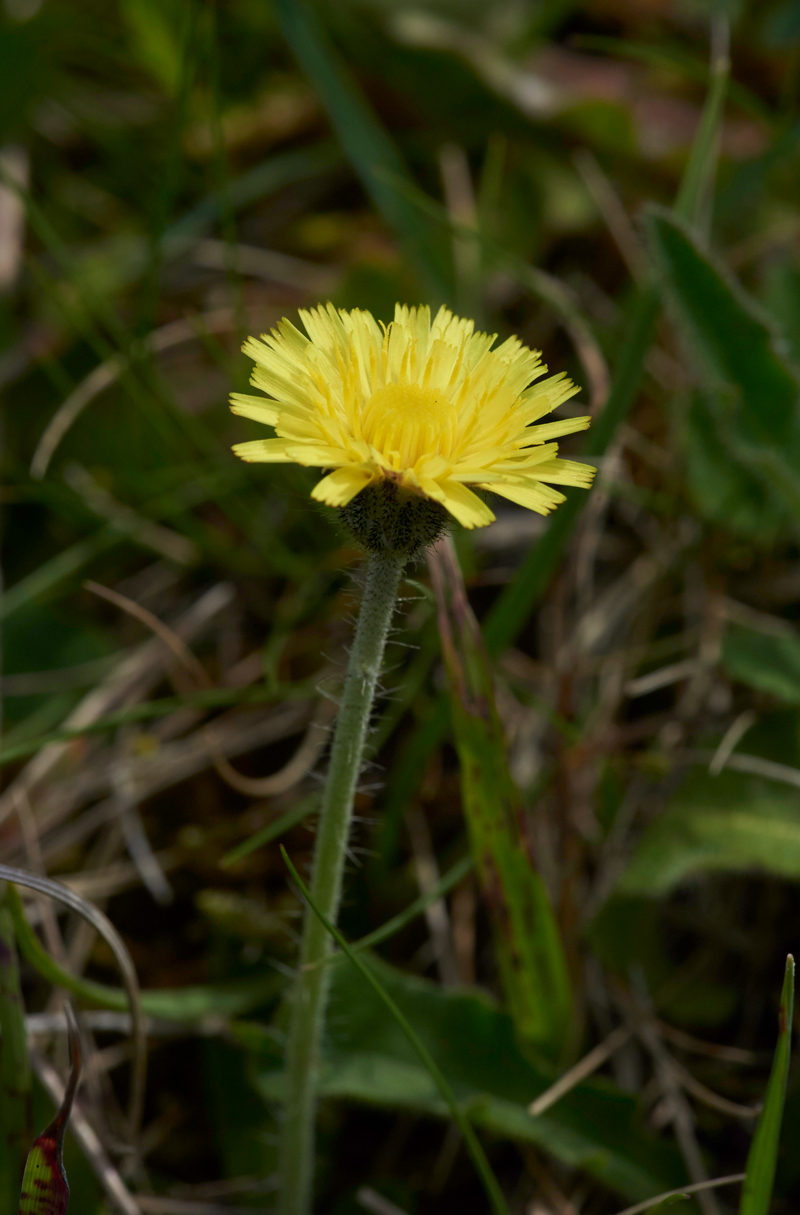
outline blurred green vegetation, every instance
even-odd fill
[[[322,299],[391,319],[395,302],[447,304],[504,338],[513,332],[584,387],[574,412],[594,411],[593,429],[561,445],[600,466],[592,495],[577,492],[547,521],[498,501],[494,526],[453,538],[490,658],[461,653],[494,696],[483,787],[466,783],[472,723],[449,709],[431,581],[423,563],[409,573],[361,792],[340,927],[402,1011],[463,1104],[515,1215],[603,1215],[690,1181],[743,1172],[775,1048],[785,955],[798,947],[800,847],[800,2],[607,0],[337,0],[4,0],[0,8],[0,365],[3,519],[1,860],[58,877],[107,910],[131,949],[153,1021],[141,1162],[130,1172],[119,1152],[129,1082],[117,1023],[87,1013],[84,1107],[129,1186],[161,1211],[273,1210],[285,1011],[279,997],[295,956],[300,907],[277,848],[282,841],[302,874],[311,854],[328,702],[340,686],[361,556],[334,516],[308,498],[315,476],[301,467],[242,465],[229,446],[261,433],[227,411],[227,393],[248,383],[241,340]],[[336,962],[323,1068],[318,1195],[319,1215],[375,1210],[375,1193],[411,1215],[484,1213],[487,1202],[434,1083],[361,974]],[[552,1015],[550,1060],[527,1034],[531,970],[515,985],[491,907],[467,856],[494,788],[503,807],[508,902],[549,896],[573,990],[574,1028]],[[800,1081],[782,1035],[751,1176],[776,1177],[772,1211],[792,1213],[800,1200]],[[109,950],[71,916],[30,903],[29,914],[61,969],[105,985],[116,982]],[[574,1061],[627,1024],[632,1033],[566,1096],[536,1117],[527,1108]],[[68,1140],[71,1215],[106,1215],[101,1179]],[[51,984],[26,960],[21,972],[28,1014],[54,1014]],[[697,1195],[685,1209],[723,1215],[740,1202],[736,1186]],[[153,637],[162,621],[203,664],[204,684],[180,650]],[[64,1072],[63,1034],[34,1040]],[[48,1119],[42,1087],[33,1091],[37,1129]],[[125,597],[113,604],[84,585],[88,579]],[[783,1083],[787,1109],[774,1161]]]

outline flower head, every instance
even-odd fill
[[[591,466],[557,458],[556,438],[589,427],[588,416],[541,424],[539,420],[580,390],[563,373],[543,379],[548,367],[514,336],[492,350],[496,336],[474,331],[474,324],[442,307],[432,321],[428,307],[396,306],[394,321],[381,326],[369,312],[337,310],[330,304],[299,313],[308,337],[285,318],[271,334],[249,339],[242,348],[256,363],[250,382],[269,398],[234,393],[232,411],[274,427],[278,437],[240,443],[233,450],[246,461],[289,462],[330,470],[316,485],[311,496],[333,507],[345,507],[369,486],[405,499],[424,498],[446,510],[466,528],[485,526],[496,518],[486,503],[469,486],[488,490],[545,515],[565,499],[553,484],[589,487],[595,471]]]

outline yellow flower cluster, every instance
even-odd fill
[[[553,484],[589,487],[595,471],[591,466],[557,458],[557,437],[588,428],[588,416],[540,424],[541,419],[579,390],[563,373],[542,379],[548,368],[514,336],[492,350],[496,336],[474,331],[474,323],[441,308],[432,322],[428,307],[396,306],[394,321],[381,326],[369,312],[337,310],[330,304],[299,313],[308,337],[285,318],[270,335],[248,339],[243,349],[256,363],[250,382],[270,399],[237,393],[230,399],[234,412],[273,426],[278,437],[237,444],[233,450],[246,461],[289,462],[330,470],[316,485],[311,496],[333,507],[345,507],[360,491],[383,480],[439,503],[466,528],[485,526],[495,518],[488,505],[468,487],[488,490],[544,515],[565,499]]]

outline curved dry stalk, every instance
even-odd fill
[[[602,1042],[593,1049],[532,1102],[527,1109],[532,1116],[539,1116],[610,1059],[632,1036],[633,1030],[630,1026],[624,1025],[617,1028]]]
[[[665,1192],[620,1211],[616,1215],[638,1215],[657,1206],[669,1198],[703,1192],[715,1188],[744,1181],[746,1176],[744,1173],[729,1175],[704,1181]]]
[[[92,724],[132,696],[141,697],[152,684],[161,678],[164,660],[163,643],[160,638],[152,638],[126,655],[98,686],[87,693],[62,724],[66,729],[79,729]],[[51,742],[38,751],[0,795],[0,823],[16,811],[16,797],[21,789],[30,794],[44,783],[68,751],[70,742]],[[200,632],[231,603],[235,591],[230,583],[221,582],[211,587],[201,595],[181,617],[175,630],[180,636],[192,637]],[[63,804],[58,817],[64,817]]]
[[[302,740],[295,753],[283,768],[265,777],[250,777],[240,774],[221,752],[216,737],[210,727],[206,729],[205,734],[215,769],[230,787],[243,794],[254,797],[275,796],[289,790],[309,773],[327,746],[329,728],[337,710],[335,703],[323,698],[318,704]]]
[[[758,1117],[763,1107],[762,1102],[749,1106],[731,1101],[714,1092],[695,1078],[686,1068],[672,1057],[670,1063],[678,1081],[686,1091],[702,1103],[721,1112],[735,1117],[751,1119]]]
[[[138,604],[130,598],[91,580],[84,580],[83,588],[113,604],[137,619],[156,634],[170,649],[198,685],[204,688],[211,687],[211,681],[205,669],[187,645],[178,634],[147,609]]]
[[[147,1060],[145,1026],[136,971],[124,941],[112,923],[99,909],[76,893],[52,879],[31,874],[15,867],[0,864],[0,880],[26,887],[53,898],[79,915],[103,936],[113,953],[119,967],[130,1005],[134,1051],[128,1119],[131,1142],[136,1143],[142,1118]]]
[[[287,791],[300,781],[312,768],[327,744],[327,729],[336,713],[336,706],[323,698],[316,710],[298,750],[289,762],[278,772],[262,778],[251,778],[238,773],[223,754],[212,727],[206,727],[204,734],[217,774],[231,787],[242,794],[257,797],[276,795]],[[133,616],[148,627],[167,644],[172,652],[199,688],[210,688],[214,685],[205,669],[183,640],[154,614],[126,596],[87,579],[83,586]]]

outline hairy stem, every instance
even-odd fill
[[[311,883],[312,898],[324,917],[336,923],[354,796],[361,767],[370,714],[405,557],[393,554],[369,555],[364,592],[333,741],[316,842]],[[298,974],[294,990],[286,1060],[284,1118],[282,1136],[282,1215],[310,1215],[314,1174],[314,1125],[321,1036],[329,985],[329,967],[323,964],[331,949],[331,939],[321,920],[306,908]]]

